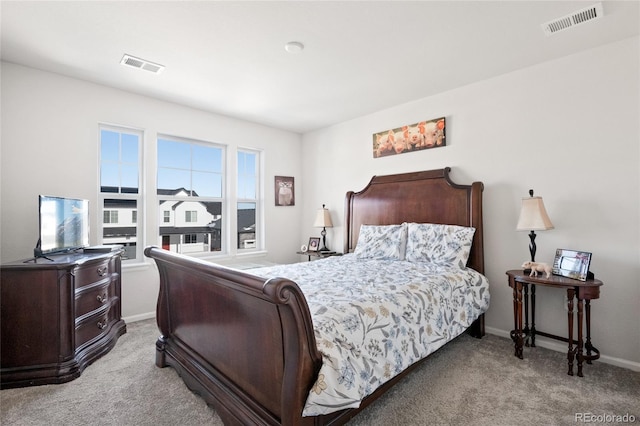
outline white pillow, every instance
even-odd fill
[[[407,244],[405,257],[407,261],[414,262],[427,262],[442,266],[455,267],[462,269],[465,268],[471,249],[475,228],[452,225],[433,224],[425,223],[409,223],[407,227]]]
[[[406,224],[399,225],[361,225],[357,244],[354,253],[357,259],[392,260],[403,260],[405,255],[406,239]]]

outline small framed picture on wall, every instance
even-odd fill
[[[275,206],[295,206],[295,198],[294,177],[275,176],[274,188],[275,196]]]

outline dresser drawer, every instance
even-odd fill
[[[111,300],[115,295],[114,285],[116,284],[111,279],[110,281],[98,282],[97,284],[89,285],[76,289],[75,296],[75,314],[76,318],[80,317],[90,312],[98,309],[105,305],[109,304]]]
[[[100,261],[87,263],[79,267],[74,271],[75,277],[75,289],[95,283],[102,280],[111,280],[111,275],[116,272],[115,263],[109,259],[105,259]]]
[[[108,309],[101,309],[93,315],[77,320],[75,336],[76,344],[76,352],[83,349],[85,344],[90,344],[96,341],[101,336],[105,334],[109,331],[109,327],[114,323],[113,313],[112,310],[105,306]]]

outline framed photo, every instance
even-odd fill
[[[307,250],[310,252],[317,252],[319,249],[320,242],[320,238],[318,237],[311,237],[309,240],[308,246]]]
[[[295,198],[294,177],[279,176],[275,176],[274,188],[275,196],[275,206],[295,206]]]
[[[586,281],[588,274],[591,257],[591,253],[579,251],[563,249],[557,249],[553,265],[552,271],[554,275],[558,275],[582,281]]]
[[[446,146],[446,117],[437,118],[378,132],[372,135],[373,139],[373,157],[376,158],[405,153]]]

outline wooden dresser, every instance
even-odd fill
[[[35,260],[11,262],[1,266],[0,288],[1,342],[0,373],[1,389],[36,385],[64,383],[79,377],[85,367],[114,347],[119,336],[126,332],[126,326],[121,317],[121,250],[109,253],[53,255]]]

